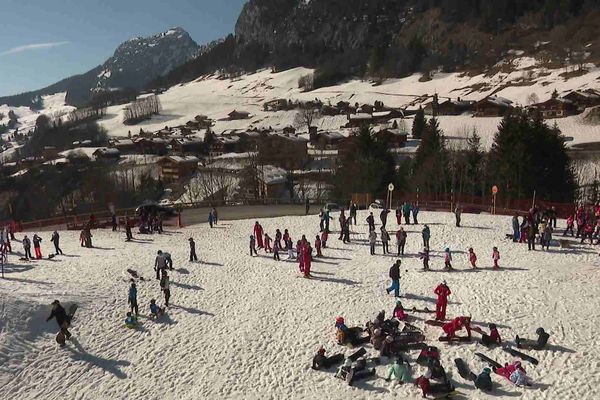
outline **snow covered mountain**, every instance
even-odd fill
[[[136,37],[121,44],[110,58],[102,64],[83,74],[70,77],[37,91],[29,92],[18,95],[0,98],[0,104],[7,104],[13,106],[32,106],[41,96],[67,92],[66,100],[69,105],[81,105],[89,101],[94,90],[121,88],[142,88],[151,80],[167,73],[176,67],[194,58],[199,51],[199,46],[184,29],[178,27],[146,38]]]

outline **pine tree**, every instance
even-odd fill
[[[483,168],[484,158],[484,153],[481,147],[481,139],[474,131],[473,134],[467,138],[466,163],[466,170],[467,186],[469,189],[469,194],[474,195],[481,194],[482,184],[485,179],[485,172]]]
[[[427,122],[425,118],[424,110],[420,106],[419,109],[416,114],[413,123],[412,130],[412,134],[413,138],[417,139],[421,139],[423,137],[423,133],[426,127]]]
[[[538,198],[556,201],[573,201],[574,180],[565,146],[564,140],[558,127],[550,127],[539,117],[532,118],[522,111],[517,111],[504,117],[495,136],[493,145],[489,155],[490,178],[495,181],[508,198],[529,198],[535,190]]]
[[[422,188],[428,193],[441,193],[446,192],[447,164],[447,157],[443,133],[436,118],[431,118],[426,125],[421,142],[417,151],[414,162],[413,175],[413,180],[418,187]]]

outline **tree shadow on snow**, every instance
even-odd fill
[[[34,284],[50,286],[54,285],[54,283],[27,279],[9,277],[5,277],[4,280],[17,282],[30,284]]]
[[[77,350],[69,348],[72,352],[71,356],[73,360],[86,362],[92,365],[112,374],[119,379],[124,379],[128,377],[124,372],[120,370],[120,367],[130,366],[130,362],[125,360],[113,360],[104,358],[87,353],[80,345],[78,347],[76,344]],[[72,342],[74,339],[71,339]]]
[[[29,264],[27,265],[20,265],[14,264],[10,263],[12,264],[6,264],[4,267],[4,273],[7,274],[16,273],[20,273],[28,271],[34,268],[34,266]]]

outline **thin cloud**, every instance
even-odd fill
[[[35,50],[52,48],[62,46],[71,43],[67,41],[60,41],[62,42],[57,42],[37,43],[20,46],[15,47],[0,53],[0,55],[7,55],[25,52]]]

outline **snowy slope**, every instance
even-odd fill
[[[334,378],[332,373],[311,371],[308,364],[317,348],[323,344],[330,352],[352,352],[335,344],[334,318],[342,314],[350,325],[362,325],[383,309],[391,313],[394,298],[385,295],[388,270],[395,257],[368,256],[365,224],[358,225],[351,245],[342,245],[333,233],[324,259],[313,264],[314,280],[301,279],[295,263],[275,262],[263,253],[255,259],[247,256],[247,244],[253,220],[222,222],[214,230],[203,224],[130,243],[123,242],[124,233],[94,231],[95,250],[80,248],[77,231],[62,234],[64,256],[25,264],[12,255],[6,279],[0,281],[0,398],[42,399],[316,399],[420,399],[420,393],[411,385],[393,386],[380,379],[359,383],[353,388]],[[513,359],[499,349],[488,351],[475,344],[456,346],[441,345],[442,363],[468,398],[485,399],[519,397],[525,399],[597,399],[600,394],[600,342],[594,317],[600,305],[597,253],[586,246],[546,252],[527,252],[525,247],[502,239],[510,226],[510,217],[463,215],[464,228],[452,227],[453,215],[446,213],[422,213],[420,221],[429,223],[432,230],[433,268],[439,271],[423,273],[416,253],[420,248],[420,227],[408,227],[407,255],[403,259],[401,284],[405,307],[433,307],[433,288],[444,278],[452,289],[448,315],[472,314],[475,323],[496,322],[504,339],[510,341],[516,332],[529,337],[541,325],[552,335],[550,349],[533,354],[541,361],[537,367],[525,365],[536,386],[521,390],[494,375],[493,380],[501,388],[492,395],[481,394],[459,378],[451,360],[461,356],[478,372],[484,365],[472,355],[479,350],[504,363]],[[150,280],[138,283],[140,308],[145,315],[150,298],[162,298],[152,270],[154,255],[159,248],[172,252],[177,270],[172,273],[172,306],[165,321],[157,323],[144,319],[138,331],[123,328],[128,284],[122,271],[131,267]],[[76,339],[60,350],[54,341],[57,324],[44,322],[54,298],[80,304],[72,330]],[[289,228],[294,240],[305,234],[311,239],[317,232],[317,216],[265,219],[260,222],[273,237],[275,228]],[[442,249],[449,245],[455,252],[455,266],[461,270],[453,273],[440,272]],[[187,263],[187,239],[190,235],[196,238],[201,264]],[[423,325],[424,314],[417,314],[412,323],[424,329],[428,342],[440,337],[440,329]],[[473,245],[484,270],[467,270],[466,249]],[[491,248],[499,246],[503,271],[490,271]],[[49,237],[44,234],[43,253],[51,251]],[[386,374],[387,360],[376,369],[379,376]],[[413,376],[425,371],[414,364]]]
[[[227,129],[262,127],[282,128],[294,123],[295,111],[275,112],[264,112],[262,106],[265,101],[280,98],[295,100],[312,100],[316,98],[333,104],[344,101],[373,104],[377,99],[392,107],[418,106],[420,96],[431,96],[436,93],[443,99],[447,97],[477,100],[494,93],[507,98],[520,105],[528,105],[530,96],[535,94],[540,101],[547,100],[555,89],[564,94],[576,89],[597,88],[600,77],[600,68],[588,65],[588,72],[580,76],[566,79],[562,76],[564,69],[551,70],[537,65],[533,58],[518,58],[505,65],[499,65],[493,75],[481,75],[470,76],[464,73],[438,74],[428,81],[422,82],[421,76],[417,74],[401,79],[388,80],[376,87],[367,81],[354,80],[335,86],[304,93],[298,87],[298,78],[314,71],[304,68],[297,68],[277,73],[264,70],[254,74],[244,75],[234,80],[219,79],[215,76],[203,77],[193,82],[173,87],[160,96],[164,110],[161,115],[133,127],[123,126],[122,106],[111,107],[102,123],[112,136],[125,136],[130,130],[135,134],[141,126],[145,131],[162,129],[165,125],[174,126],[184,123],[201,113],[217,120],[225,118],[233,109],[248,111],[254,116],[250,120],[234,121],[218,121],[215,127],[217,134]],[[441,125],[447,136],[460,136],[465,129],[477,128],[485,144],[490,145],[499,120],[494,118],[473,118],[469,116],[441,117]],[[580,117],[575,116],[563,119],[549,120],[550,124],[557,123],[566,136],[574,137],[572,144],[600,140],[600,126],[581,124]],[[336,129],[348,122],[345,116],[321,118],[317,125],[323,129]]]

